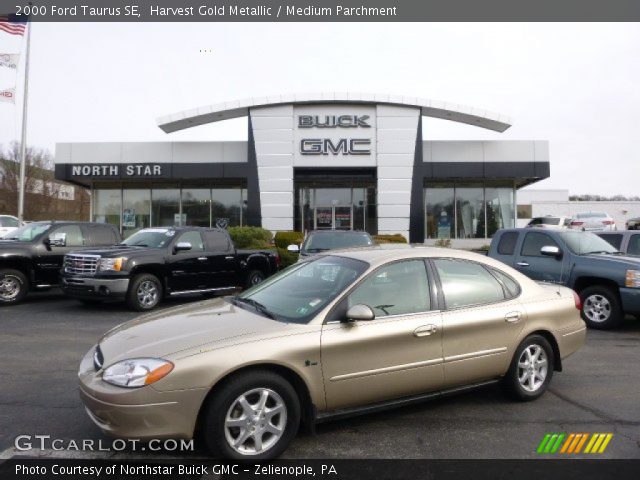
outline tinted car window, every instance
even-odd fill
[[[628,254],[635,255],[640,255],[640,234],[634,234],[630,236],[627,251]]]
[[[133,246],[141,246],[153,248],[162,248],[168,246],[176,232],[170,229],[145,229],[139,231],[132,235],[122,242],[122,245]]]
[[[559,225],[560,221],[560,218],[556,217],[539,217],[532,219],[529,223],[529,225]]]
[[[377,317],[424,312],[430,310],[430,299],[428,279],[424,260],[411,260],[394,263],[380,268],[370,275],[349,295],[348,306],[363,304],[371,307]]]
[[[491,272],[497,277],[499,281],[503,284],[507,298],[512,298],[517,296],[520,292],[520,286],[516,281],[506,274],[499,270],[491,268]]]
[[[513,255],[517,241],[518,237],[518,232],[506,232],[501,235],[499,243],[497,248],[498,254],[505,255]]]
[[[309,235],[303,244],[302,249],[308,252],[317,252],[336,249],[364,246],[369,246],[373,243],[368,233],[361,233],[346,234],[338,233],[314,233]]]
[[[229,243],[229,237],[225,233],[216,231],[207,231],[204,233],[207,245],[207,250],[215,252],[227,252],[231,250],[231,247]]]
[[[434,261],[442,286],[446,308],[457,308],[467,306],[497,302],[505,299],[505,294],[502,286],[495,277],[480,264],[463,260],[447,259],[438,259]]]
[[[622,234],[600,234],[602,235],[598,235],[605,240],[614,247],[619,250],[621,246],[622,242],[623,236]]]
[[[185,232],[180,235],[177,240],[176,243],[186,242],[191,244],[191,251],[204,251],[204,246],[201,234],[197,231],[188,231],[190,232]]]
[[[86,243],[92,245],[100,246],[113,245],[117,243],[118,239],[114,229],[107,225],[86,225],[87,236]]]
[[[67,225],[55,228],[49,233],[49,238],[53,245],[58,241],[62,242],[62,245],[69,247],[73,247],[84,246],[84,237],[79,225]]]
[[[540,257],[544,256],[540,252],[541,248],[545,246],[554,246],[558,247],[558,245],[549,235],[538,232],[532,232],[526,234],[521,251],[521,255],[526,256],[535,256]]]

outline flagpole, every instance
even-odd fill
[[[24,83],[23,102],[22,129],[21,136],[20,159],[19,197],[18,206],[18,217],[20,221],[24,221],[24,205],[26,182],[25,176],[26,170],[26,154],[27,150],[26,146],[27,128],[27,114],[28,92],[29,61],[30,49],[30,41],[32,22],[27,22],[27,37],[25,61]]]

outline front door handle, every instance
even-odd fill
[[[431,325],[427,325],[418,327],[414,330],[413,335],[417,337],[429,336],[437,331],[437,326],[432,324]]]
[[[519,266],[526,267],[530,266],[530,264],[526,262],[517,262],[516,264]]]
[[[200,261],[206,261],[207,259],[207,257],[198,257],[197,259]]]
[[[519,321],[521,317],[521,313],[516,311],[515,312],[511,312],[506,314],[504,318],[505,318],[505,321],[512,323]]]
[[[225,256],[225,259],[228,260],[234,260],[235,258],[235,256]]]

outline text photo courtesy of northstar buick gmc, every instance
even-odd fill
[[[586,327],[579,314],[579,300],[573,291],[560,285],[542,285],[498,261],[474,253],[425,247],[382,246],[320,255],[294,265],[237,296],[208,300],[141,316],[106,333],[85,355],[79,368],[80,394],[91,420],[106,434],[127,438],[192,438],[198,433],[213,455],[236,459],[269,459],[281,454],[302,426],[312,428],[312,424],[373,409],[402,405],[498,381],[512,398],[523,401],[536,399],[545,392],[554,372],[562,371],[562,361],[584,345]]]
[[[119,244],[108,248],[86,250],[81,252],[72,252],[65,257],[61,286],[65,294],[85,302],[99,302],[107,300],[125,300],[133,310],[146,311],[155,308],[164,297],[191,294],[209,294],[250,287],[262,281],[277,271],[280,260],[276,250],[236,250],[231,238],[226,230],[214,228],[188,227],[142,229]]]

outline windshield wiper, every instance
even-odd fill
[[[320,252],[327,251],[330,249],[326,248],[310,248],[305,250],[308,252]]]
[[[148,247],[148,245],[146,244],[132,244],[120,243],[119,246],[134,247]]]
[[[607,251],[601,250],[599,251],[594,251],[586,252],[582,255],[591,254],[620,254],[623,252],[617,251]]]
[[[255,308],[258,312],[271,319],[275,319],[275,315],[268,310],[264,305],[257,301],[249,298],[242,298],[237,296],[233,298],[235,303],[245,303]]]

